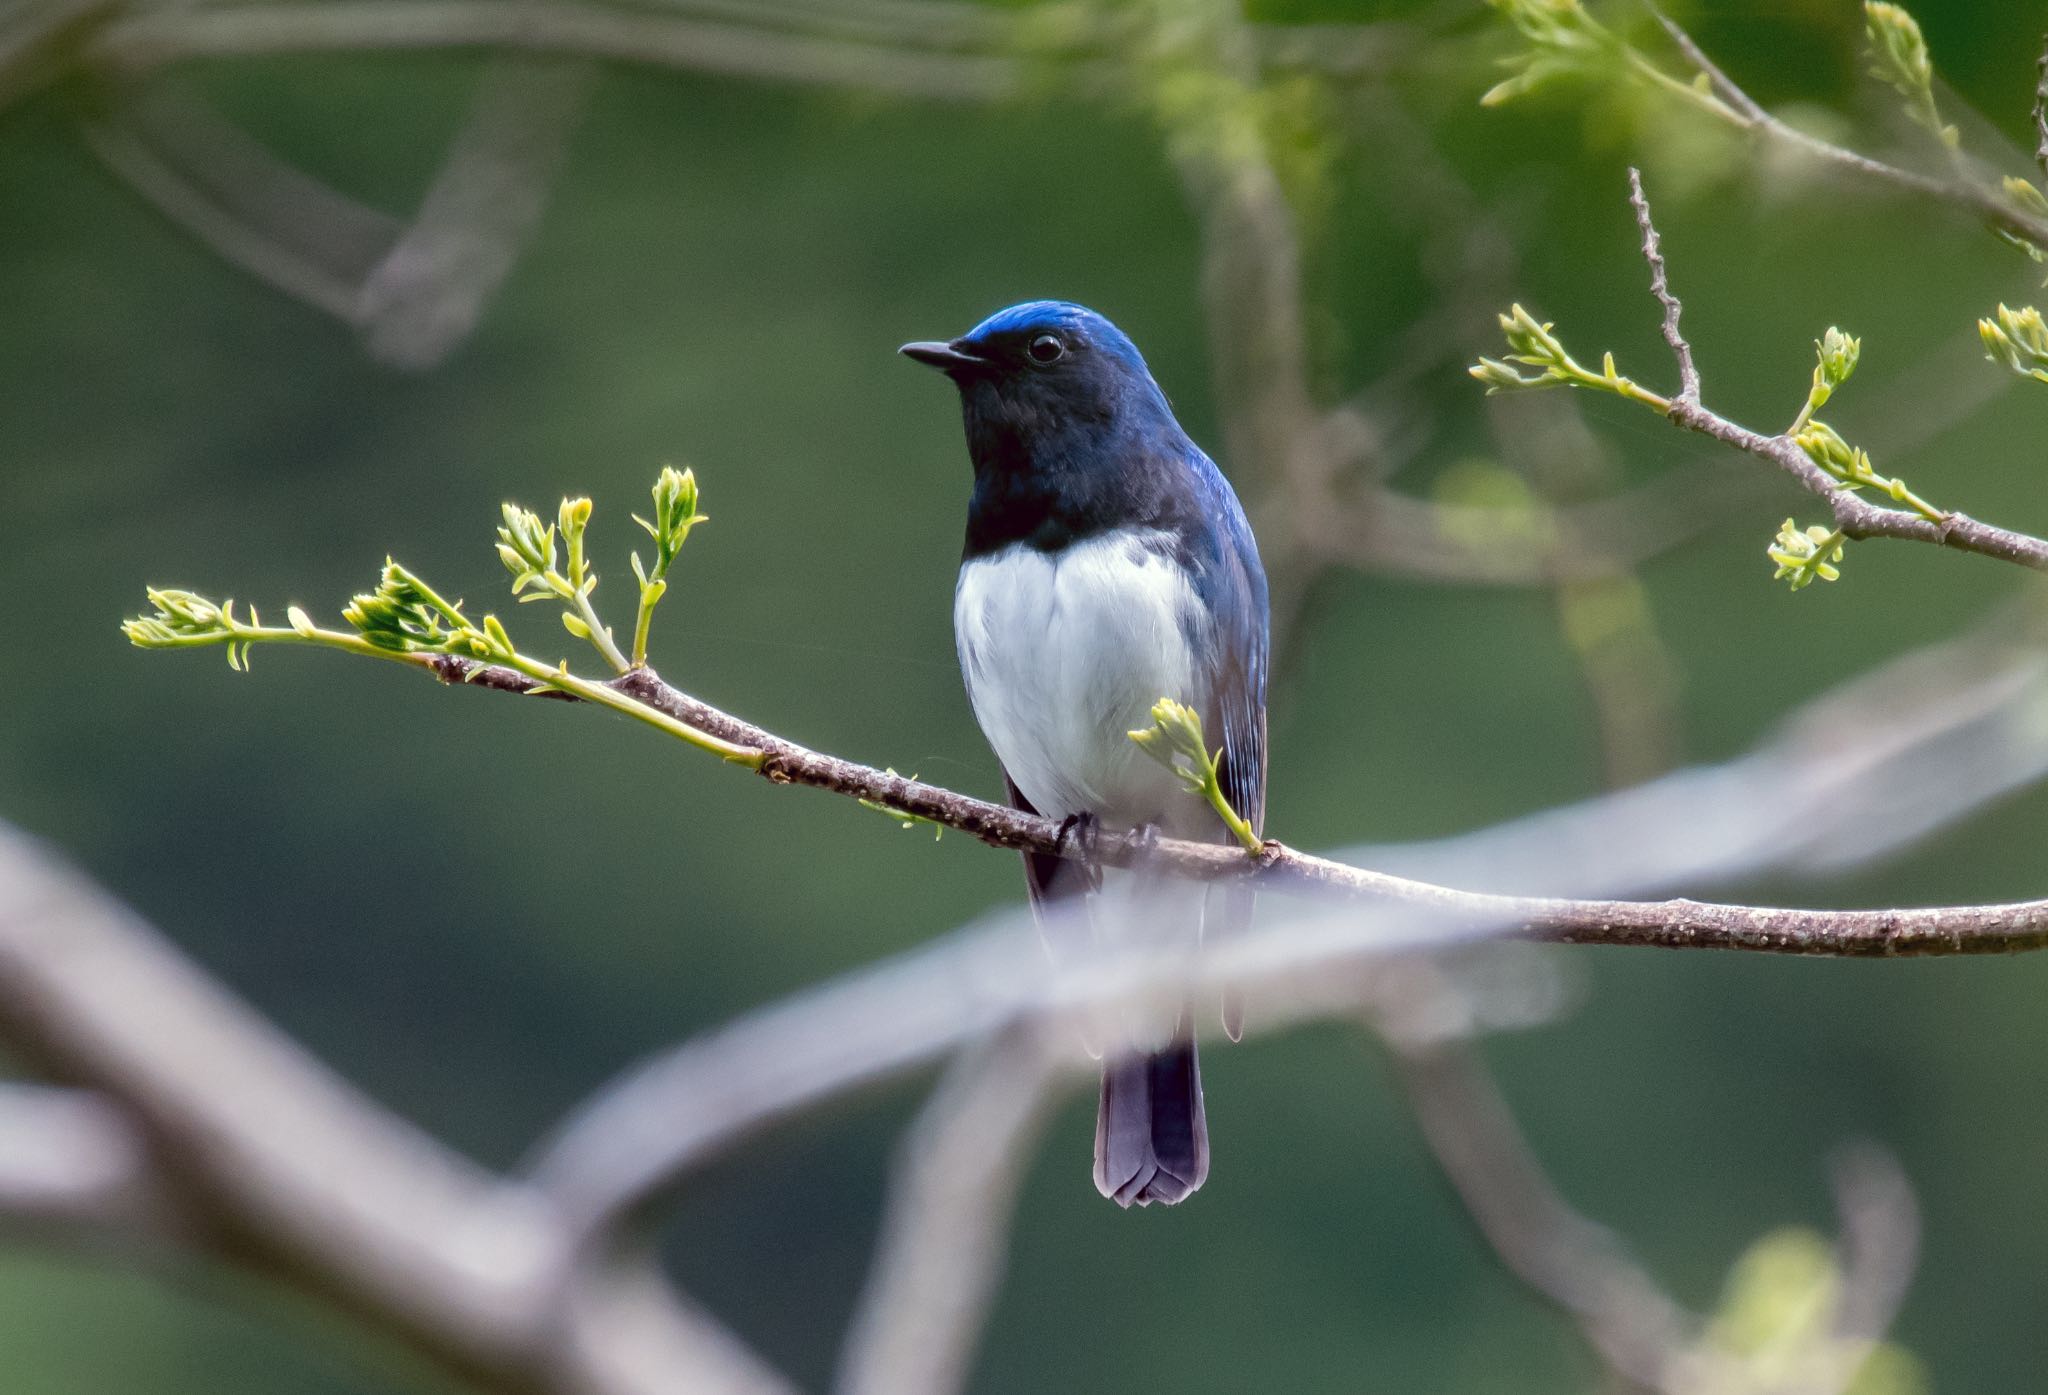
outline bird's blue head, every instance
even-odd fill
[[[952,341],[905,343],[899,352],[948,374],[960,391],[971,452],[978,468],[1023,469],[1057,467],[1076,451],[1118,435],[1180,434],[1168,404],[1133,342],[1103,315],[1071,302],[1046,300],[1021,303],[998,312]]]

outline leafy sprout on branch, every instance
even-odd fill
[[[1899,5],[1873,0],[1865,5],[1865,30],[1871,62],[1870,74],[1894,88],[1904,99],[1905,114],[1915,123],[1935,136],[1949,152],[1960,150],[1959,128],[1943,120],[1933,94],[1933,67],[1927,43],[1915,18]]]
[[[2038,260],[2048,260],[2048,196],[2026,179],[1992,180],[1964,157],[1958,128],[1944,119],[1934,95],[1934,67],[1928,44],[1916,20],[1901,5],[1869,0],[1863,6],[1866,49],[1872,75],[1898,92],[1906,119],[1933,135],[1947,159],[1941,177],[1895,166],[1828,142],[1769,113],[1712,60],[1685,30],[1647,4],[1677,57],[1654,56],[1596,18],[1581,0],[1486,0],[1524,40],[1521,49],[1502,60],[1513,74],[1486,92],[1480,102],[1490,107],[1534,93],[1565,80],[1632,84],[1656,91],[1737,131],[1760,135],[1843,173],[1884,181],[1918,196],[1942,200],[1972,211],[2005,239]]]
[[[612,682],[575,675],[565,658],[551,663],[521,650],[494,613],[472,618],[460,600],[451,601],[403,565],[388,557],[375,590],[355,596],[342,611],[348,630],[320,628],[298,605],[288,608],[288,626],[264,626],[252,605],[245,623],[232,607],[185,590],[149,589],[153,613],[128,619],[121,628],[132,643],[147,650],[226,645],[231,666],[246,671],[250,647],[260,643],[308,644],[425,667],[447,681],[479,682],[528,694],[568,696],[622,712],[734,763],[773,775],[776,739],[757,731],[755,744],[704,730],[638,696],[635,681],[648,678],[645,654],[653,611],[667,591],[668,575],[692,528],[709,520],[698,511],[698,485],[692,472],[665,466],[652,489],[652,518],[634,518],[655,543],[653,565],[630,558],[640,590],[631,659],[620,653],[592,600],[599,583],[585,550],[593,506],[587,497],[564,498],[552,522],[517,504],[504,503],[496,547],[520,602],[556,601],[565,630],[593,647],[616,672]],[[1190,792],[1207,800],[1238,839],[1254,853],[1264,848],[1260,837],[1232,808],[1222,790],[1217,753],[1207,751],[1197,714],[1177,702],[1163,700],[1153,709],[1154,727],[1130,734],[1144,750],[1180,775]],[[899,793],[861,797],[859,803],[908,827],[930,825],[939,834],[947,824],[927,814],[898,806]],[[885,772],[892,784],[915,783],[890,769]]]
[[[1126,733],[1143,752],[1179,777],[1188,791],[1205,799],[1248,852],[1259,854],[1265,845],[1258,832],[1233,808],[1222,788],[1220,771],[1221,749],[1211,752],[1207,746],[1199,713],[1181,702],[1163,697],[1151,708],[1152,725]]]
[[[585,553],[585,533],[594,507],[588,498],[565,498],[559,505],[556,525],[544,525],[538,514],[509,502],[502,505],[504,524],[498,531],[500,559],[513,578],[512,590],[522,603],[555,599],[564,605],[560,621],[571,635],[590,642],[617,673],[624,673],[634,666],[617,647],[608,628],[598,619],[591,597],[598,584],[598,576],[589,568]],[[567,553],[566,570],[558,568],[556,540],[557,526]]]
[[[472,620],[461,601],[449,601],[417,574],[388,558],[375,591],[357,595],[342,612],[349,630],[322,629],[294,605],[288,627],[263,626],[252,605],[246,624],[233,614],[232,602],[217,603],[188,591],[151,589],[147,595],[156,612],[124,621],[123,632],[136,646],[153,650],[226,644],[231,665],[246,670],[250,647],[260,643],[308,644],[413,664],[445,673],[435,661],[453,658],[503,666],[530,680],[521,691],[562,693],[625,713],[730,761],[760,769],[766,754],[697,729],[610,686],[572,673],[566,660],[548,663],[520,650],[494,613]],[[512,591],[521,601],[558,600],[565,629],[592,645],[620,675],[644,667],[644,643],[652,610],[665,589],[665,576],[691,526],[706,520],[696,512],[696,485],[689,473],[665,470],[654,488],[656,522],[647,525],[658,546],[654,571],[643,573],[635,660],[628,661],[617,648],[591,600],[599,581],[585,554],[585,536],[593,506],[587,498],[563,499],[552,525],[530,510],[507,502],[498,534],[498,554],[513,578]]]
[[[1839,578],[1838,564],[1842,561],[1845,540],[1842,532],[1817,525],[1799,528],[1791,518],[1787,517],[1766,556],[1777,566],[1773,580],[1788,580],[1793,591],[1800,590],[1817,579],[1831,582]]]
[[[1603,355],[1601,371],[1596,373],[1574,360],[1554,333],[1553,323],[1537,321],[1519,302],[1498,320],[1509,349],[1508,362],[1482,356],[1469,372],[1486,386],[1489,395],[1503,391],[1560,386],[1577,386],[1602,390],[1668,412],[1672,401],[1618,374],[1612,352]],[[1520,373],[1513,363],[1540,369],[1536,374]]]
[[[1823,338],[1815,343],[1817,360],[1807,399],[1788,431],[1796,437],[1810,422],[1814,414],[1853,373],[1860,359],[1861,340],[1831,325]]]
[[[1817,467],[1845,489],[1877,492],[1928,521],[1941,523],[1952,515],[1915,494],[1901,479],[1877,473],[1866,450],[1852,445],[1815,414],[1854,373],[1861,355],[1861,340],[1832,326],[1815,343],[1816,361],[1803,405],[1785,433]],[[1490,393],[1569,386],[1607,392],[1672,416],[1680,402],[1647,389],[1618,372],[1612,352],[1603,354],[1599,373],[1585,368],[1567,350],[1550,323],[1538,321],[1518,303],[1498,318],[1510,352],[1506,361],[1483,356],[1468,370]],[[1795,591],[1817,579],[1835,581],[1847,536],[1842,530],[1815,527],[1800,531],[1788,519],[1767,554],[1777,567],[1774,579],[1789,579]],[[2032,342],[2048,354],[2048,333],[2035,315]],[[2002,315],[2018,323],[2019,316],[2002,308]],[[1986,343],[1992,343],[1992,334],[2003,330],[1985,329]],[[1539,369],[1536,373],[1521,372],[1515,365]]]
[[[2031,306],[2015,310],[2000,303],[1994,318],[1979,319],[1978,332],[1992,361],[2005,363],[2015,374],[2048,383],[2048,326],[2039,310]]]
[[[1742,124],[1745,117],[1717,96],[1705,72],[1689,79],[1670,72],[1615,31],[1597,20],[1581,0],[1486,0],[1528,41],[1525,50],[1501,61],[1513,74],[1488,90],[1481,98],[1482,105],[1495,106],[1535,93],[1564,80],[1625,79],[1644,83],[1730,122]]]
[[[644,666],[650,624],[654,608],[666,593],[668,572],[693,526],[710,520],[697,512],[698,489],[693,470],[665,466],[653,487],[654,521],[634,515],[634,521],[651,535],[656,547],[655,563],[651,571],[644,567],[637,550],[631,554],[631,566],[640,587],[632,660],[634,667]]]

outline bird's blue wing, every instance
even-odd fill
[[[1207,700],[1202,715],[1206,734],[1222,746],[1219,775],[1225,797],[1255,831],[1264,832],[1267,732],[1266,695],[1269,660],[1269,607],[1267,582],[1250,526],[1234,493],[1205,455],[1193,461],[1206,516],[1187,538],[1195,589],[1205,613],[1202,638]],[[1204,936],[1229,936],[1249,927],[1255,897],[1248,883],[1235,882],[1211,888],[1204,917]],[[1242,1036],[1243,1000],[1234,990],[1225,989],[1222,1008],[1225,1031],[1234,1040]]]
[[[1269,649],[1268,585],[1251,530],[1237,498],[1205,455],[1195,463],[1207,515],[1190,544],[1194,589],[1204,608],[1207,632],[1202,638],[1207,700],[1203,716],[1205,731],[1222,746],[1221,777],[1227,799],[1255,830],[1263,829],[1266,779],[1266,696]]]

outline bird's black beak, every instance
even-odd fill
[[[986,361],[963,347],[960,340],[950,342],[916,341],[902,345],[898,352],[907,357],[950,374],[982,365]]]

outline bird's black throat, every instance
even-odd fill
[[[1032,395],[1000,392],[994,385],[962,383],[963,414],[974,477],[962,560],[988,556],[1018,543],[1049,553],[1116,529],[1151,529],[1180,539],[1194,523],[1191,494],[1182,487],[1186,454],[1196,449],[1167,412],[1124,400],[1096,405],[1034,400]]]

